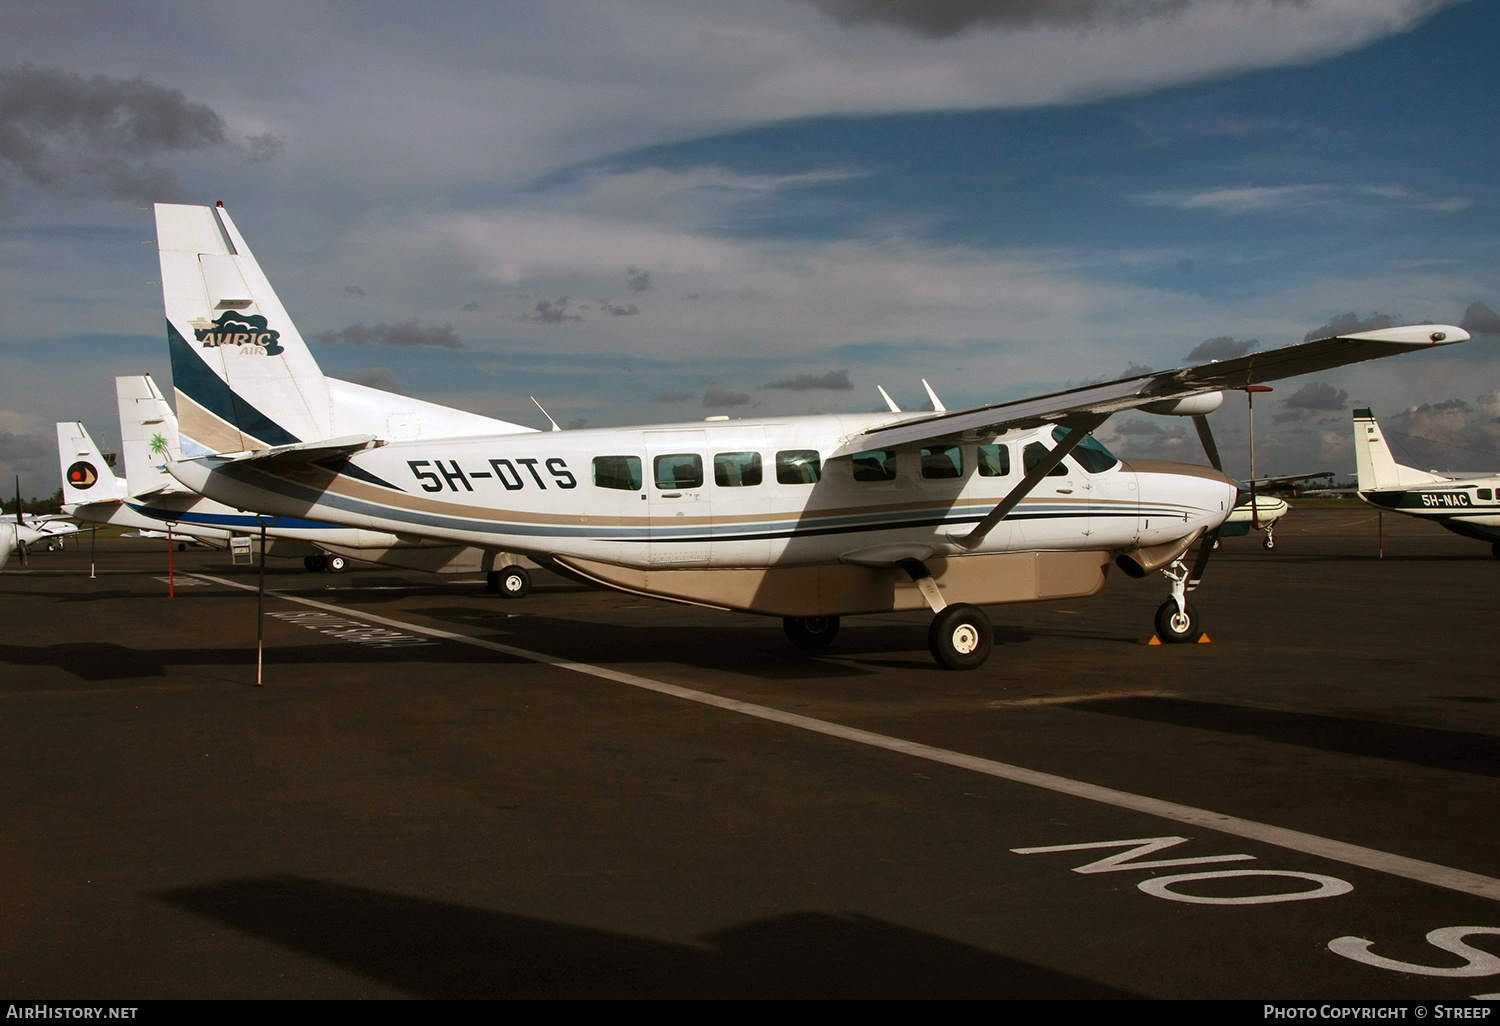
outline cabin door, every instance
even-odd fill
[[[712,491],[710,454],[705,453],[705,431],[688,429],[645,432],[647,452],[645,472],[649,512],[649,563],[654,566],[667,567],[707,566],[711,557]]]

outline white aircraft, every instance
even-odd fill
[[[1252,494],[1242,488],[1237,502],[1219,532],[1220,537],[1236,537],[1248,535],[1252,528],[1264,532],[1262,547],[1268,550],[1274,549],[1276,543],[1274,533],[1275,524],[1290,511],[1289,503],[1279,497],[1261,494]]]
[[[65,546],[66,538],[77,535],[79,529],[77,524],[71,521],[66,514],[24,514],[18,478],[16,484],[17,513],[0,515],[0,523],[9,524],[12,529],[4,533],[11,539],[11,548],[21,550],[23,557],[33,545],[44,544],[47,551],[62,550]]]
[[[1352,411],[1359,494],[1361,499],[1378,508],[1432,521],[1457,534],[1491,543],[1492,554],[1500,559],[1500,476],[1460,479],[1443,476],[1397,464],[1370,409],[1357,409]]]
[[[935,615],[928,639],[937,662],[952,669],[979,666],[988,657],[993,633],[980,605],[1091,595],[1101,589],[1111,563],[1135,578],[1160,568],[1172,585],[1155,621],[1163,640],[1194,641],[1203,631],[1186,593],[1201,577],[1211,545],[1202,545],[1192,571],[1182,558],[1195,541],[1218,530],[1238,498],[1234,482],[1210,467],[1117,459],[1089,434],[1111,415],[1130,408],[1192,416],[1207,438],[1206,415],[1223,400],[1218,391],[1464,340],[1469,335],[1452,326],[1422,325],[1331,338],[1191,368],[1147,374],[1035,398],[952,412],[834,415],[411,440],[368,423],[357,428],[331,414],[330,385],[222,205],[216,208],[156,205],[158,241],[182,443],[166,465],[188,487],[232,506],[524,553],[545,566],[607,588],[711,607],[780,616],[793,643],[812,649],[832,641],[842,615],[931,607]]]
[[[115,378],[126,479],[100,469],[106,466],[96,444],[80,422],[58,422],[59,457],[66,503],[73,516],[88,521],[134,527],[151,536],[170,526],[172,535],[222,550],[234,535],[247,536],[257,545],[260,523],[255,515],[191,492],[168,473],[164,466],[167,449],[180,443],[176,419],[149,375]],[[280,517],[267,524],[267,555],[302,559],[308,571],[342,571],[349,558],[441,573],[464,573],[492,569],[497,560],[503,565],[501,594],[517,598],[529,589],[529,577],[509,554],[295,518]]]

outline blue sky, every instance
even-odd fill
[[[1432,320],[1500,328],[1496,162],[1500,8],[1487,0],[1093,0],[1060,22],[1030,0],[925,5],[838,0],[555,2],[509,5],[272,4],[139,5],[128,19],[107,4],[9,4],[0,60],[0,474],[23,473],[27,495],[55,489],[52,421],[82,418],[108,448],[116,440],[111,377],[146,370],[168,381],[149,201],[225,202],[328,372],[541,427],[532,394],[562,423],[612,424],[879,408],[876,384],[915,407],[928,377],[950,408],[1044,391],[1142,366],[1181,366],[1198,347],[1283,346],[1331,323]],[[1352,470],[1348,409],[1369,403],[1419,465],[1462,470],[1500,467],[1500,337],[1490,332],[1461,347],[1285,383],[1256,405],[1259,471]],[[1132,414],[1099,432],[1121,452],[1203,459],[1187,424]],[[1244,401],[1234,397],[1213,420],[1232,473],[1247,472]]]

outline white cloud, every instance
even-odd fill
[[[1404,30],[1447,0],[1204,0],[1168,18],[1100,22],[1085,32],[1067,25],[983,29],[928,39],[882,24],[841,25],[810,6],[777,0],[618,0],[608,5],[562,0],[541,4],[319,5],[262,0],[229,5],[132,4],[129,10],[96,3],[11,5],[0,49],[0,66],[19,65],[43,53],[68,61],[64,70],[147,78],[218,110],[235,136],[278,136],[285,148],[274,164],[245,170],[248,179],[343,185],[357,195],[410,195],[420,183],[516,183],[568,162],[780,119],[823,114],[1042,105],[1130,92],[1235,70],[1307,61]]]

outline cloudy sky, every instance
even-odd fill
[[[1500,470],[1500,227],[1496,219],[1500,8],[1486,0],[649,0],[399,4],[6,2],[0,61],[0,475],[22,474],[27,496],[56,489],[54,420],[83,418],[107,449],[116,444],[112,376],[147,371],[169,382],[150,202],[224,202],[329,373],[541,427],[532,394],[565,426],[881,409],[876,384],[917,409],[925,376],[951,409],[1301,340],[1320,331],[1433,320],[1477,331],[1469,345],[1284,383],[1255,406],[1258,471],[1353,471],[1349,408],[1371,404],[1406,457],[1424,467]],[[1189,423],[1129,414],[1099,431],[1120,452],[1203,459]],[[1213,419],[1231,474],[1248,472],[1244,398],[1234,397]]]

